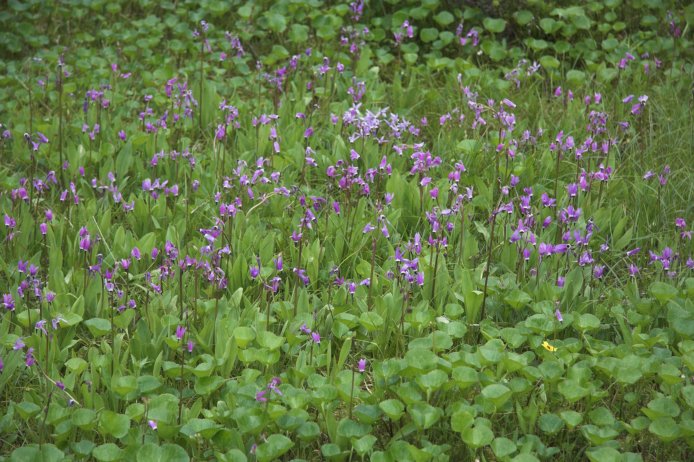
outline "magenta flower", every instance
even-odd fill
[[[87,236],[80,240],[79,246],[80,250],[87,251],[89,251],[91,247],[91,241],[89,236]]]
[[[365,358],[361,358],[358,362],[358,371],[363,373],[365,371],[367,362]]]
[[[320,344],[321,338],[319,333],[317,332],[312,332],[311,335],[313,342],[317,344]]]
[[[563,318],[562,314],[558,308],[557,308],[555,312],[555,315],[557,319],[560,323],[563,323]]]
[[[151,429],[153,430],[157,430],[157,422],[154,420],[148,420],[148,424]]]
[[[266,398],[267,390],[261,390],[257,392],[255,398],[257,402],[267,402],[268,400],[267,396]]]
[[[179,325],[178,327],[177,325],[176,333],[175,333],[177,340],[181,341],[185,334],[186,330],[187,329],[183,326]]]
[[[187,343],[187,349],[189,353],[192,353],[195,345],[195,343],[191,340],[190,339]]]

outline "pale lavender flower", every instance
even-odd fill
[[[358,371],[363,373],[365,371],[367,362],[365,358],[361,358],[358,362]]]

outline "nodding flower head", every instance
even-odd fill
[[[176,329],[176,333],[175,334],[178,341],[181,341],[185,335],[186,329],[184,326],[179,325]]]
[[[361,358],[358,362],[358,371],[363,373],[364,372],[366,368],[367,362],[365,358]]]

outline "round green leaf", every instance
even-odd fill
[[[130,421],[128,417],[122,414],[118,414],[109,410],[105,410],[100,415],[99,422],[103,432],[116,438],[122,438],[127,434],[130,427]]]
[[[136,462],[189,462],[190,458],[186,452],[182,447],[175,444],[166,444],[159,446],[153,443],[147,443],[139,449],[136,456]]]
[[[258,462],[268,462],[279,459],[284,454],[290,450],[295,445],[290,439],[283,435],[277,434],[273,434],[267,438],[266,442],[258,446],[256,452],[256,458]]]
[[[442,11],[440,12],[434,16],[434,20],[440,25],[443,26],[447,26],[452,23],[454,22],[455,18],[450,12],[446,11]]]
[[[486,17],[483,21],[484,28],[490,32],[495,33],[499,33],[503,32],[506,26],[506,21],[503,19],[499,19]]]
[[[123,450],[113,443],[106,443],[94,448],[92,454],[95,459],[102,462],[112,462],[116,461],[121,460]]]
[[[661,441],[668,442],[675,440],[680,436],[680,430],[675,420],[671,417],[660,417],[653,421],[648,427],[649,431],[658,437]]]
[[[405,408],[404,404],[400,400],[394,399],[388,399],[379,403],[379,407],[391,420],[395,421],[399,420],[403,413]]]
[[[512,454],[518,449],[515,443],[509,439],[504,437],[497,437],[491,444],[492,449],[497,458],[503,458]]]
[[[432,28],[423,28],[420,32],[420,37],[423,42],[427,43],[432,42],[438,38],[439,33],[438,29]]]
[[[111,324],[109,320],[101,318],[90,318],[82,324],[86,325],[89,330],[94,337],[98,337],[110,333],[111,329]]]
[[[542,415],[539,419],[539,428],[545,433],[552,435],[558,433],[563,427],[564,423],[560,417],[552,413]]]
[[[462,438],[465,443],[473,449],[477,449],[491,443],[494,438],[494,435],[492,431],[487,425],[478,423],[466,429],[462,433]]]
[[[500,408],[512,396],[512,392],[509,388],[504,385],[500,384],[491,384],[484,388],[481,392],[481,396],[486,400],[490,401],[496,408]]]

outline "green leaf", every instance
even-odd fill
[[[289,36],[290,41],[294,43],[302,43],[307,41],[309,36],[309,27],[305,25],[301,24],[292,24],[290,29]]]
[[[246,348],[255,338],[255,331],[251,327],[243,326],[237,326],[233,331],[232,335],[235,340],[238,347],[241,348]]]
[[[204,438],[208,439],[215,435],[222,427],[222,426],[209,419],[203,419],[195,418],[188,421],[186,424],[181,427],[180,432],[190,438],[194,437],[199,434]]]
[[[647,408],[643,408],[642,410],[652,421],[660,417],[677,417],[680,413],[680,409],[674,399],[668,396],[662,396],[664,397],[659,397],[652,400],[648,403]]]
[[[366,329],[371,332],[382,328],[384,324],[383,318],[377,313],[373,311],[369,311],[362,314],[359,320],[360,324]]]
[[[137,390],[138,388],[137,378],[134,376],[122,376],[114,379],[112,384],[112,388],[116,393],[122,397],[124,397],[130,393]]]
[[[440,25],[445,27],[454,22],[455,18],[450,12],[446,11],[441,11],[436,15],[434,16],[434,20]]]
[[[41,407],[34,403],[26,401],[21,401],[23,402],[13,405],[18,414],[25,420],[27,420],[36,415],[41,411]]]
[[[25,462],[32,462],[36,461],[47,462],[57,462],[65,460],[65,454],[54,445],[50,443],[46,443],[39,446],[28,446],[15,449],[10,456],[9,461]]]
[[[539,428],[545,433],[552,435],[558,433],[562,428],[564,424],[563,420],[557,415],[552,413],[548,413],[541,416],[539,420]]]
[[[66,361],[65,366],[72,372],[79,374],[87,369],[88,363],[84,359],[80,358],[71,358],[70,360]]]
[[[558,69],[560,65],[560,61],[556,58],[553,56],[547,55],[543,55],[539,60],[540,63],[543,68],[552,69]]]
[[[36,447],[30,446],[17,448],[13,451],[10,457],[10,462],[34,462],[40,460],[41,455],[39,449]]]
[[[268,437],[265,443],[258,446],[256,452],[256,458],[258,462],[269,462],[278,459],[292,448],[295,444],[290,439],[283,435],[277,434],[273,434]]]
[[[601,426],[611,426],[615,424],[615,418],[611,411],[607,408],[603,406],[597,408],[590,411],[589,416],[591,422],[596,425]]]
[[[403,413],[405,408],[404,404],[400,400],[394,399],[388,399],[379,403],[379,407],[391,420],[395,421],[399,420]]]
[[[512,392],[509,388],[504,385],[500,384],[491,384],[481,390],[481,395],[484,399],[490,401],[498,409],[506,403],[511,396]]]
[[[135,458],[137,462],[189,462],[190,458],[186,452],[182,447],[175,444],[163,444],[161,447],[153,443],[147,443],[140,447]]]
[[[552,34],[558,30],[560,26],[557,22],[557,21],[551,18],[542,18],[539,22],[540,26],[545,33],[548,34]]]
[[[341,436],[349,439],[354,438],[359,438],[367,434],[371,431],[371,426],[357,422],[353,420],[349,419],[342,419],[339,423],[337,429],[337,433]]]
[[[342,454],[342,451],[338,445],[333,443],[328,443],[321,446],[321,454],[325,457],[330,460],[336,458]]]
[[[477,449],[491,443],[494,438],[494,435],[491,429],[484,423],[474,423],[476,424],[466,429],[462,433],[462,438],[465,443],[473,449]]]
[[[455,431],[461,433],[474,424],[476,412],[475,409],[469,406],[464,406],[453,414],[451,418],[451,428]]]
[[[423,28],[420,32],[420,37],[423,42],[428,43],[432,42],[438,38],[439,33],[438,29],[432,28]]]
[[[694,410],[694,386],[692,385],[687,385],[680,390],[680,392],[684,400],[689,407],[689,408]]]
[[[130,421],[128,417],[122,414],[118,414],[109,410],[105,410],[100,414],[99,421],[101,428],[103,432],[116,438],[122,438],[127,434],[130,427]]]
[[[98,461],[107,462],[111,462],[121,460],[122,456],[123,450],[113,443],[107,443],[96,447],[92,452],[93,457]]]
[[[592,330],[598,329],[600,326],[600,320],[594,315],[590,313],[585,313],[576,317],[574,323],[574,327],[578,330],[582,332],[586,332]]]
[[[321,433],[320,428],[315,422],[305,422],[298,428],[296,432],[298,436],[302,441],[307,442],[312,441],[319,437]]]
[[[421,371],[430,370],[436,368],[438,361],[438,356],[428,349],[419,348],[415,348],[408,351],[405,356],[408,367]]]
[[[408,407],[408,412],[417,428],[421,430],[425,430],[433,426],[443,415],[443,410],[437,407],[432,406],[424,402],[418,402]]]
[[[504,301],[509,304],[512,308],[517,309],[521,308],[529,304],[532,300],[529,294],[525,292],[518,289],[513,289],[504,297]]]
[[[448,380],[448,375],[444,372],[438,369],[437,369],[424,374],[418,376],[416,380],[419,385],[426,391],[429,392],[437,390],[443,386]]]
[[[196,379],[195,386],[195,392],[201,395],[206,396],[210,394],[215,391],[223,385],[225,381],[222,377],[215,375],[205,377],[200,377]]]
[[[515,21],[521,26],[525,26],[532,21],[534,17],[532,12],[527,10],[519,10],[513,14]]]
[[[506,26],[506,21],[503,19],[498,19],[486,17],[483,21],[484,28],[490,32],[495,33],[499,33],[503,32]]]
[[[88,429],[93,426],[93,424],[96,419],[96,413],[94,410],[86,408],[81,408],[75,410],[72,415],[71,420],[74,425],[84,430]]]
[[[593,425],[584,425],[581,427],[581,431],[586,439],[587,439],[594,445],[600,445],[613,440],[619,436],[619,432],[612,427],[600,427]]]
[[[269,12],[264,15],[267,20],[267,25],[270,30],[276,33],[281,33],[285,31],[287,26],[287,19],[281,14],[274,12]]]
[[[660,303],[664,304],[668,301],[673,299],[677,296],[678,292],[676,288],[670,284],[660,281],[655,281],[650,285],[648,290],[650,295],[657,299]]]
[[[656,419],[649,425],[648,430],[659,438],[662,442],[669,442],[677,439],[680,435],[680,430],[675,420],[671,417],[661,417]]]
[[[373,435],[366,435],[352,442],[352,446],[359,456],[362,457],[367,453],[372,450],[374,445],[378,439]]]
[[[586,455],[591,462],[621,462],[623,459],[622,454],[614,448],[607,446],[603,446],[596,448],[591,448],[586,451]]]
[[[619,44],[618,40],[612,37],[605,39],[601,42],[601,47],[606,51],[611,51],[616,48]]]
[[[567,72],[566,76],[567,82],[575,87],[582,85],[586,80],[586,76],[585,72],[576,69],[572,69]]]
[[[285,342],[285,338],[277,335],[269,331],[260,331],[257,335],[257,341],[259,345],[265,348],[272,350],[276,350],[280,348]]]
[[[87,326],[92,335],[95,337],[103,336],[111,332],[111,324],[109,320],[101,318],[92,318],[82,323]]]
[[[582,386],[577,380],[573,379],[568,379],[561,382],[558,387],[559,391],[568,401],[572,403],[577,401],[583,398],[589,394],[590,390]]]
[[[504,437],[498,437],[491,443],[491,447],[496,457],[501,459],[514,453],[518,449],[515,443],[509,439]]]

